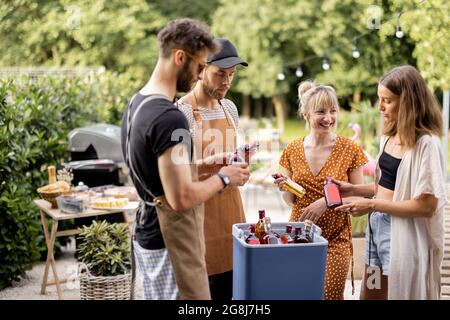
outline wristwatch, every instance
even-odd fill
[[[220,177],[220,178],[222,181],[224,185],[224,189],[225,188],[230,184],[230,178],[227,176],[223,174],[219,173],[216,174]]]

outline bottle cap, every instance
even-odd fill
[[[262,220],[265,216],[265,210],[259,210],[258,212],[260,220],[261,218]]]

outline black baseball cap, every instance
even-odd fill
[[[246,67],[248,66],[248,63],[240,58],[235,47],[229,40],[221,38],[215,38],[214,41],[219,45],[220,49],[217,53],[208,56],[207,63],[216,65],[220,68],[229,68],[234,66],[240,64]]]

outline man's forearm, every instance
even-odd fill
[[[224,188],[224,185],[220,177],[216,173],[210,177],[202,181],[193,182],[189,185],[188,190],[185,196],[186,205],[192,207],[202,203],[208,200]]]

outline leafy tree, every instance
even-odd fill
[[[305,1],[285,0],[278,1],[272,0],[266,0],[258,1],[254,0],[246,1],[230,0],[232,1],[222,1],[220,6],[214,14],[212,28],[217,35],[229,38],[237,47],[240,53],[249,63],[249,67],[242,70],[238,73],[238,82],[235,87],[238,92],[255,97],[270,97],[274,95],[288,92],[288,84],[277,80],[278,73],[282,71],[283,63],[287,60],[291,60],[293,56],[301,58],[307,50],[302,44],[312,33],[308,28],[310,21],[310,16],[314,10],[314,4]],[[245,19],[240,18],[245,11]]]
[[[249,66],[238,72],[237,79],[234,89],[245,96],[250,96],[254,98],[273,97],[274,104],[277,116],[278,127],[283,129],[286,104],[284,94],[288,92],[289,86],[287,82],[277,81],[277,76],[283,69],[283,65],[286,60],[290,60],[293,56],[299,58],[309,51],[303,44],[308,36],[312,36],[312,32],[308,28],[315,5],[313,2],[290,0],[264,0],[258,1],[254,0],[246,1],[230,0],[232,1],[221,1],[220,5],[214,14],[212,28],[214,33],[230,39],[237,47],[241,56],[249,61]],[[241,17],[245,11],[245,20]]]
[[[167,19],[160,14],[151,3],[141,0],[120,1],[116,0],[100,0],[96,1],[80,0],[55,0],[37,1],[14,0],[0,3],[0,30],[2,46],[0,48],[0,65],[32,66],[39,65],[59,66],[96,65],[103,65],[107,68],[120,72],[127,72],[139,79],[144,79],[148,77],[150,69],[156,61],[157,50],[156,33],[166,24]]]
[[[219,0],[192,0],[188,1],[172,0],[149,0],[148,2],[152,3],[161,13],[164,16],[169,19],[173,19],[181,17],[188,17],[196,19],[203,21],[207,23],[211,23],[212,15],[217,8],[219,4]]]
[[[308,43],[318,57],[327,58],[331,66],[329,70],[324,71],[321,67],[322,59],[311,60],[310,64],[314,64],[313,70],[317,72],[317,80],[334,86],[345,105],[347,96],[351,96],[352,105],[357,107],[362,97],[375,97],[377,80],[385,71],[395,65],[408,63],[416,64],[411,55],[414,46],[410,39],[399,40],[391,33],[384,38],[380,34],[377,25],[370,20],[375,17],[370,14],[371,7],[378,4],[368,0],[324,0],[318,12],[323,15],[321,19],[318,15],[313,28],[317,31],[316,36],[308,39]],[[389,4],[378,1],[379,25],[383,24],[387,18],[391,17]],[[352,56],[355,46],[360,54],[357,59]]]
[[[402,0],[393,0],[393,8],[399,11],[409,10],[400,16],[400,18],[384,26],[381,31],[383,35],[389,34],[395,27],[398,21],[405,34],[405,37],[410,38],[415,44],[413,55],[417,60],[417,66],[430,85],[443,90],[449,90],[450,86],[450,57],[448,53],[448,49],[450,38],[450,29],[449,2],[445,0],[410,1]]]

